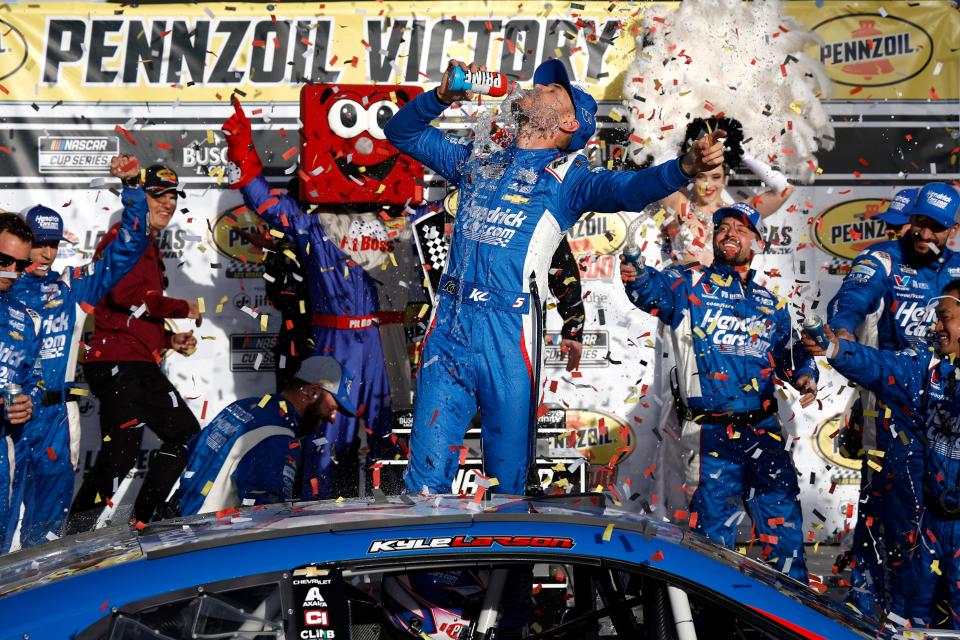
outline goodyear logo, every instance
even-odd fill
[[[588,213],[579,220],[568,232],[568,239],[573,253],[578,258],[584,255],[604,255],[616,253],[623,246],[627,233],[627,223],[623,215],[619,213]]]
[[[836,204],[818,214],[811,222],[811,235],[821,249],[837,257],[850,260],[854,259],[857,255],[877,242],[887,240],[885,222],[876,218],[877,214],[882,213],[890,202],[882,199],[857,199]]]
[[[245,207],[222,212],[217,218],[211,229],[211,241],[218,252],[226,257],[248,264],[259,264],[263,259],[263,252],[246,238],[247,235],[263,236],[269,231],[266,223],[256,214]]]
[[[592,464],[602,466],[608,465],[615,457],[617,466],[631,454],[635,443],[635,436],[631,426],[618,417],[608,413],[584,409],[567,409],[565,417],[567,432],[556,436],[551,446],[555,448],[574,449]]]
[[[18,71],[26,63],[28,55],[28,46],[22,33],[12,25],[4,20],[0,20],[0,80],[4,80]]]
[[[841,449],[841,430],[843,426],[843,414],[838,414],[824,421],[814,430],[813,439],[813,450],[833,469],[831,477],[832,481],[838,484],[859,484],[860,472],[863,464],[861,460],[846,457]]]
[[[890,15],[884,16],[872,13],[860,13],[835,17],[819,23],[813,29],[824,41],[819,48],[819,56],[832,80],[838,84],[850,86],[878,87],[896,84],[914,78],[927,67],[933,55],[934,46],[930,35],[919,26],[907,20]]]

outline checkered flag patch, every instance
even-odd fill
[[[439,283],[449,252],[449,240],[444,233],[444,211],[440,210],[421,217],[413,223],[414,237],[422,268],[429,286],[431,297],[435,297],[439,287]]]

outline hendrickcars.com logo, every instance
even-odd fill
[[[851,260],[873,244],[887,239],[885,223],[875,216],[883,212],[890,202],[883,199],[856,199],[835,204],[821,212],[811,220],[810,234],[820,248],[829,253],[840,258]]]
[[[874,87],[893,85],[914,78],[927,67],[934,53],[934,44],[929,34],[921,27],[905,19],[893,16],[869,13],[858,13],[830,18],[812,28],[825,41],[819,47],[819,57],[832,80],[840,85]]]
[[[460,548],[467,549],[502,547],[507,548],[531,548],[572,549],[575,545],[573,538],[540,536],[456,536],[454,537],[417,538],[406,538],[379,540],[372,542],[368,550],[370,554],[405,551]]]

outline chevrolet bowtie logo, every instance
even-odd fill
[[[529,198],[520,195],[514,194],[510,194],[503,197],[504,201],[514,204],[524,204],[529,202]]]
[[[323,569],[313,566],[310,566],[298,569],[295,569],[293,573],[294,577],[321,577],[329,575],[329,569]]]

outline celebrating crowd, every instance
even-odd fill
[[[594,168],[581,152],[595,133],[596,101],[570,81],[563,63],[548,59],[533,74],[534,89],[515,100],[516,139],[494,154],[475,154],[471,143],[430,126],[450,105],[473,96],[450,85],[451,68],[478,71],[454,60],[438,87],[406,102],[382,127],[386,140],[460,189],[449,254],[419,358],[412,430],[408,444],[392,435],[391,396],[398,384],[386,372],[384,330],[403,321],[381,298],[375,279],[342,243],[330,242],[330,221],[305,209],[293,194],[270,189],[253,141],[251,125],[238,101],[225,125],[231,186],[271,229],[271,237],[258,239],[267,252],[274,302],[284,315],[276,394],[231,402],[204,429],[159,366],[168,351],[189,356],[198,346],[192,331],[172,332],[166,319],[203,320],[200,303],[169,297],[157,237],[171,221],[180,194],[176,173],[160,165],[142,168],[132,155],[113,158],[110,173],[122,182],[123,217],[102,239],[90,264],[59,273],[52,268],[63,236],[63,219],[46,206],[0,215],[0,378],[4,385],[0,485],[0,539],[4,550],[38,544],[104,524],[136,462],[145,427],[160,439],[129,519],[135,527],[160,519],[287,500],[337,497],[354,467],[340,462],[356,458],[363,434],[372,460],[409,460],[401,490],[411,494],[448,493],[461,461],[464,435],[479,410],[486,488],[518,496],[541,491],[534,463],[537,411],[541,401],[545,297],[550,290],[563,302],[563,348],[576,369],[583,318],[577,270],[563,236],[585,212],[641,211],[654,202],[671,214],[663,229],[671,264],[656,268],[628,253],[620,272],[629,301],[662,323],[663,348],[676,367],[676,396],[684,486],[690,491],[689,524],[716,542],[733,548],[742,510],[749,513],[765,559],[796,580],[807,581],[798,479],[778,416],[777,391],[790,384],[805,407],[816,400],[821,359],[862,389],[849,417],[849,430],[861,433],[864,464],[852,550],[853,582],[847,601],[861,612],[931,623],[942,592],[960,612],[960,414],[955,357],[960,349],[960,255],[948,246],[957,228],[960,193],[943,182],[898,192],[885,216],[892,237],[860,254],[829,307],[821,333],[812,316],[802,337],[786,302],[759,282],[750,265],[763,246],[762,219],[783,206],[794,190],[782,175],[755,159],[739,157],[769,188],[742,203],[724,197],[733,122],[697,120],[678,158],[636,171]],[[84,378],[100,406],[100,450],[74,498],[79,432],[75,377],[83,319],[94,315],[96,331],[82,348]],[[294,287],[305,293],[308,307],[286,304]]]

